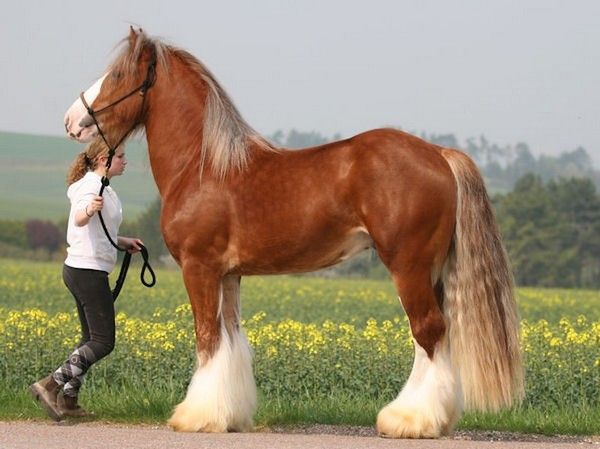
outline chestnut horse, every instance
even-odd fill
[[[413,370],[399,395],[377,414],[377,432],[386,437],[436,437],[450,432],[465,408],[493,410],[512,405],[524,395],[516,309],[511,274],[484,183],[474,163],[460,151],[440,147],[395,129],[375,129],[348,139],[302,150],[290,151],[270,145],[245,122],[221,86],[203,64],[187,52],[164,43],[132,28],[106,74],[83,94],[89,108],[78,98],[65,115],[67,134],[83,143],[102,131],[112,146],[137,129],[145,128],[152,171],[162,199],[161,228],[171,254],[181,267],[195,322],[197,366],[184,400],[176,408],[168,423],[178,431],[226,432],[250,430],[257,401],[250,349],[240,325],[240,278],[244,275],[308,272],[330,266],[368,248],[375,248],[391,275],[410,323],[415,351]]]

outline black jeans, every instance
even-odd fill
[[[115,316],[113,300],[106,272],[97,270],[73,268],[64,264],[63,271],[63,279],[66,286],[74,296],[81,326],[81,339],[75,351],[69,358],[55,373],[54,377],[60,385],[64,385],[64,393],[73,396],[77,394],[84,376],[91,365],[109,354],[113,350],[115,342]]]

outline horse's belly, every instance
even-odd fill
[[[240,261],[241,274],[265,274],[292,273],[313,271],[328,267],[344,261],[369,248],[373,247],[373,240],[363,227],[351,229],[344,237],[334,240],[321,241],[308,239],[303,239],[302,243],[296,241],[278,245],[269,245],[268,249],[263,247],[261,251],[245,261]]]

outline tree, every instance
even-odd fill
[[[26,248],[28,245],[28,238],[25,223],[15,220],[0,220],[0,241],[1,241],[9,245],[21,248]]]
[[[516,159],[508,166],[506,171],[509,178],[512,182],[514,182],[520,179],[527,174],[536,174],[539,172],[536,168],[536,160],[527,145],[523,143],[518,143],[515,149],[516,153]]]
[[[153,263],[159,260],[162,256],[166,256],[170,254],[165,244],[160,227],[161,202],[160,197],[156,198],[141,215],[140,214],[134,222],[127,222],[122,225],[119,231],[120,235],[127,235],[139,237],[147,248],[151,257]]]
[[[427,135],[426,133],[422,133],[421,137],[426,140],[437,145],[449,148],[459,148],[459,144],[454,134],[435,134]]]
[[[548,182],[544,184],[540,177],[529,174],[518,180],[512,193],[502,196],[498,196],[494,199],[500,226],[513,268],[516,281],[521,285],[600,288],[600,198],[596,193],[594,185],[590,180],[574,178]]]
[[[579,285],[586,287],[592,287],[600,284],[600,231],[600,197],[596,194],[596,190],[592,181],[588,179],[572,178],[548,182],[548,189],[554,208],[562,212],[567,228],[564,238],[571,237],[570,246],[574,249],[577,259],[574,263],[579,266]]]
[[[26,222],[26,232],[28,244],[30,248],[35,249],[43,248],[48,250],[50,252],[54,252],[59,249],[64,240],[63,235],[55,224],[49,221],[35,220],[30,220]]]
[[[286,135],[280,130],[276,131],[270,138],[275,144],[290,148],[303,148],[320,145],[331,141],[333,140],[324,136],[317,132],[302,132],[292,129]],[[340,138],[339,134],[336,134],[333,139],[336,140]]]

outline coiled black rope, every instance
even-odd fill
[[[100,211],[97,212],[104,232],[109,241],[114,248],[125,253],[121,266],[118,278],[115,287],[112,291],[113,300],[115,302],[124,284],[131,260],[132,254],[127,251],[127,249],[119,247],[117,243],[114,242],[108,231],[104,220]],[[153,287],[156,282],[156,276],[149,262],[149,254],[147,249],[143,244],[139,244],[141,253],[144,261],[140,274],[140,280],[143,285],[147,287]],[[102,185],[98,195],[102,197],[104,189],[109,185],[109,180],[105,175],[102,179]],[[150,281],[145,280],[147,270],[149,272],[151,277]],[[106,165],[110,167],[112,157],[109,155],[109,160]]]

